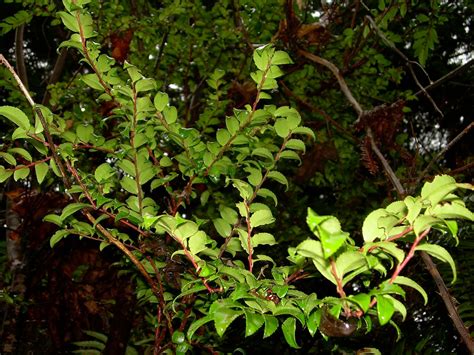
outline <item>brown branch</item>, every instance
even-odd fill
[[[62,47],[64,48],[61,48],[60,52],[57,58],[48,82],[48,86],[54,84],[59,81],[60,78],[65,65],[67,56],[68,50],[66,47]],[[48,105],[50,98],[50,93],[47,88],[46,88],[42,101],[42,105]]]
[[[378,148],[375,142],[372,132],[369,127],[367,130],[367,135],[370,141],[372,150],[373,150],[381,162],[384,168],[386,173],[393,185],[396,189],[399,196],[402,197],[405,195],[405,190],[391,167],[383,155]]]
[[[16,28],[15,35],[15,47],[16,67],[19,77],[27,89],[28,87],[28,80],[25,62],[23,46],[24,46],[24,29],[25,25],[23,24]]]
[[[341,90],[346,97],[349,102],[360,117],[364,113],[362,108],[356,99],[355,99],[341,74],[340,70],[332,63],[325,59],[303,50],[299,49],[298,52],[301,55],[314,62],[324,66],[332,72],[336,78],[340,86]]]

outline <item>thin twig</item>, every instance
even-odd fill
[[[444,118],[444,115],[435,102],[420,82],[415,73],[413,66],[413,64],[417,65],[423,72],[431,83],[428,74],[422,66],[417,62],[411,60],[402,52],[397,48],[393,42],[388,39],[385,35],[379,28],[372,17],[366,14],[366,18],[370,23],[375,30],[378,36],[382,39],[384,43],[388,46],[394,51],[405,61],[414,80],[417,85],[431,103],[437,112]]]
[[[422,172],[417,179],[413,187],[414,188],[416,188],[421,181],[426,175],[430,170],[435,163],[439,159],[454,145],[468,133],[474,126],[474,122],[472,122],[466,127],[441,150],[430,162],[428,165]]]
[[[336,78],[340,86],[341,90],[346,97],[349,102],[360,117],[364,112],[362,108],[356,99],[355,99],[340,72],[340,71],[334,64],[327,60],[318,56],[303,50],[299,49],[298,52],[301,55],[314,62],[324,66],[332,72]]]

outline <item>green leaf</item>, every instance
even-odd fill
[[[94,175],[97,182],[101,183],[107,180],[112,176],[116,173],[115,172],[113,168],[107,163],[103,163],[96,168]]]
[[[23,166],[19,165],[14,172],[13,176],[15,181],[16,181],[27,178],[30,172],[30,169],[26,167],[21,167]]]
[[[222,206],[219,211],[221,216],[226,222],[230,224],[234,224],[237,223],[238,219],[238,213],[233,209],[229,207],[223,206]]]
[[[446,219],[448,218],[465,219],[472,221],[474,221],[474,213],[472,212],[464,206],[458,203],[446,203],[442,205],[437,205],[434,207],[429,209],[428,213],[436,217]]]
[[[278,118],[280,119],[277,119],[274,125],[275,130],[278,136],[285,138],[289,135],[290,131],[289,125],[287,120],[283,118]]]
[[[252,151],[252,156],[255,155],[265,158],[266,158],[273,162],[274,159],[272,154],[269,149],[260,147],[262,148],[257,148]]]
[[[262,189],[257,190],[257,195],[266,198],[271,198],[276,206],[278,205],[278,201],[276,196],[271,190],[264,188],[260,188]]]
[[[278,50],[280,51],[275,51],[275,52],[272,58],[271,63],[274,65],[279,65],[292,64],[293,62],[288,54],[288,53]]]
[[[315,139],[315,135],[313,130],[307,127],[301,126],[302,127],[297,127],[292,130],[292,134],[302,134],[309,135],[313,140]]]
[[[207,249],[206,244],[210,242],[209,238],[208,237],[205,232],[201,231],[198,231],[198,232],[191,236],[188,241],[188,246],[192,254],[195,255]]]
[[[255,228],[262,225],[272,224],[275,220],[270,210],[259,210],[255,212],[254,212],[250,218],[250,223],[253,229],[254,228]]]
[[[451,283],[455,282],[457,278],[457,273],[455,263],[453,259],[447,250],[443,247],[438,245],[425,243],[426,244],[421,244],[416,247],[414,251],[424,251],[436,258],[440,260],[449,264],[452,270],[453,274],[453,279]]]
[[[359,268],[366,267],[367,263],[365,257],[360,252],[352,251],[347,251],[342,253],[337,257],[336,262],[336,267],[338,274],[341,278],[346,274],[350,272]]]
[[[92,74],[84,74],[81,78],[82,81],[88,86],[96,90],[100,91],[104,91],[104,88],[100,82],[98,76],[94,73],[90,73]]]
[[[363,223],[362,231],[363,237],[365,242],[372,242],[376,239],[381,239],[384,234],[384,229],[378,226],[378,222],[379,218],[387,216],[387,213],[385,209],[378,209],[371,212],[366,218]]]
[[[11,165],[16,166],[17,162],[15,158],[11,154],[4,152],[0,152],[0,157],[2,157],[5,161]]]
[[[268,233],[257,233],[251,238],[252,244],[253,247],[257,247],[259,245],[273,245],[277,244],[277,243],[273,235]]]
[[[377,301],[377,313],[380,325],[384,325],[388,323],[393,315],[395,310],[395,308],[391,300],[387,298],[382,295],[379,295],[376,297]]]
[[[278,328],[279,322],[277,318],[273,316],[264,314],[263,316],[265,325],[263,338],[266,338],[272,335]]]
[[[61,220],[64,221],[65,219],[73,214],[78,211],[85,208],[89,208],[92,207],[88,204],[84,203],[71,203],[64,208],[60,216]]]
[[[123,189],[130,193],[137,195],[138,193],[138,188],[136,182],[131,178],[127,176],[124,176],[120,182],[121,185]]]
[[[59,215],[51,214],[47,214],[43,219],[43,221],[55,224],[60,227],[62,226],[63,222],[60,216]]]
[[[260,329],[265,322],[263,315],[250,312],[245,310],[244,312],[245,314],[246,321],[245,336],[247,337],[252,335]]]
[[[302,256],[310,258],[313,262],[315,266],[318,270],[323,276],[334,284],[337,284],[333,274],[332,275],[330,264],[324,257],[322,246],[321,242],[311,239],[307,239],[298,245],[296,249],[297,253]]]
[[[443,225],[444,221],[441,219],[437,218],[427,215],[422,215],[417,218],[416,219],[413,224],[415,234],[418,236],[423,232],[430,227],[434,225],[439,224]]]
[[[404,201],[405,204],[408,210],[408,214],[406,215],[406,219],[408,220],[410,224],[413,224],[414,220],[417,218],[421,211],[422,207],[422,201],[418,199],[416,199],[411,196],[407,196]]]
[[[40,163],[35,165],[35,173],[37,178],[38,184],[41,184],[43,182],[46,175],[49,169],[49,165],[47,163],[43,162]]]
[[[13,175],[13,171],[7,170],[2,166],[0,166],[0,183],[4,182],[5,181],[12,175]]]
[[[154,101],[154,105],[157,110],[161,112],[162,112],[169,102],[169,99],[168,94],[162,92],[158,92],[155,96]]]
[[[11,153],[15,153],[21,156],[26,160],[30,162],[33,160],[31,154],[26,150],[22,148],[18,148],[12,148],[8,149],[8,152]]]
[[[213,319],[212,315],[208,315],[206,316],[201,318],[193,322],[190,326],[187,332],[187,339],[191,341],[194,334],[200,327],[209,322],[213,320]]]
[[[24,112],[19,109],[15,107],[9,106],[0,106],[0,115],[2,115],[18,126],[26,131],[28,131],[30,127],[31,126],[28,118]]]
[[[328,258],[338,251],[344,244],[350,233],[343,232],[335,233],[327,233],[323,231],[321,233],[321,240],[324,254],[325,258]]]
[[[53,248],[57,243],[71,233],[67,230],[57,230],[53,235],[50,240],[50,247]]]
[[[296,342],[295,334],[296,328],[296,319],[294,318],[287,318],[283,323],[281,327],[282,330],[286,341],[290,347],[297,349],[301,348],[300,347]]]
[[[457,188],[455,179],[448,175],[441,175],[435,177],[431,183],[425,183],[422,189],[421,194],[421,198],[430,200],[431,206],[435,206],[437,204],[446,197],[446,196]]]
[[[166,106],[163,110],[163,114],[167,123],[170,124],[172,124],[176,122],[177,120],[177,111],[176,107],[172,106]]]
[[[56,13],[60,16],[63,23],[68,29],[74,32],[79,32],[79,26],[75,17],[72,15],[68,13],[63,11],[60,11]]]
[[[289,149],[298,150],[302,151],[304,153],[306,149],[306,147],[303,141],[299,139],[291,139],[286,143],[285,148]]]
[[[418,291],[422,296],[424,300],[424,301],[425,306],[428,302],[428,296],[424,289],[417,283],[411,279],[407,277],[401,276],[397,276],[393,282],[393,283],[411,287]]]
[[[365,314],[369,308],[371,301],[371,296],[365,293],[358,293],[360,294],[352,295],[348,298],[358,304]]]
[[[237,311],[225,306],[219,306],[213,313],[213,318],[215,327],[218,335],[222,337],[222,336],[230,324],[238,317],[244,312],[240,311]]]
[[[230,132],[225,129],[220,129],[217,131],[216,138],[218,143],[222,146],[226,145],[230,139],[231,137]]]
[[[281,173],[277,171],[270,171],[267,176],[268,176],[268,178],[272,179],[286,186],[286,190],[288,190],[288,181],[286,177]]]
[[[229,236],[232,230],[232,229],[231,225],[221,218],[216,218],[218,219],[214,219],[213,222],[215,228],[219,235],[225,238]]]

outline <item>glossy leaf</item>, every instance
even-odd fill
[[[295,335],[296,327],[296,320],[293,318],[288,318],[282,323],[281,328],[286,341],[290,347],[297,349],[301,347],[297,344]]]
[[[422,244],[418,245],[415,249],[417,251],[424,251],[436,258],[440,260],[449,264],[453,273],[453,278],[452,283],[456,282],[457,277],[457,273],[455,263],[452,257],[447,250],[443,247],[439,245],[431,244],[425,243],[427,244]]]

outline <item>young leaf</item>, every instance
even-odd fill
[[[421,193],[421,197],[430,201],[432,207],[437,204],[445,197],[451,192],[457,188],[455,179],[448,175],[441,175],[435,177],[433,181],[429,183],[425,183],[422,189]]]

